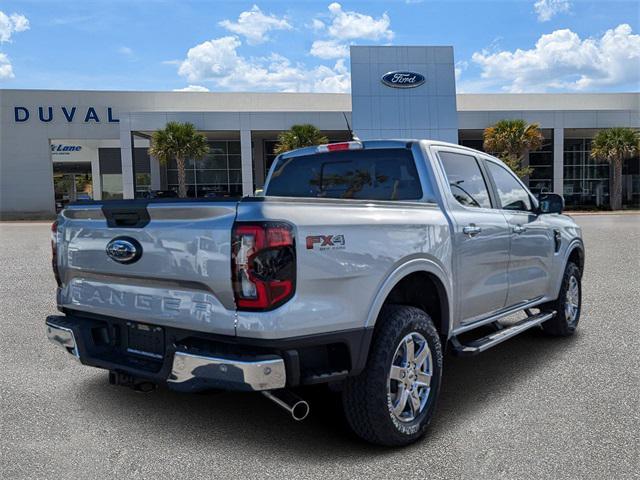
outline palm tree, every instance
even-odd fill
[[[591,158],[607,161],[612,167],[613,175],[613,191],[611,197],[611,207],[614,211],[622,208],[622,170],[623,162],[628,159],[633,158],[640,155],[640,134],[632,129],[623,127],[600,130],[591,143]]]
[[[150,156],[156,157],[162,164],[166,164],[174,159],[176,160],[178,175],[178,197],[183,198],[187,197],[185,166],[186,159],[198,160],[205,157],[209,151],[209,147],[205,136],[197,132],[193,124],[189,123],[168,122],[164,129],[153,132],[151,140],[151,145],[148,151]]]
[[[278,143],[274,151],[277,155],[292,150],[303,147],[325,144],[328,143],[327,137],[323,135],[318,128],[310,124],[302,124],[300,125],[294,125],[287,131],[280,133],[278,137]]]
[[[544,139],[538,124],[527,124],[524,120],[518,119],[513,119],[509,120],[501,120],[492,126],[485,129],[483,136],[483,147],[485,151],[494,153],[502,160],[521,178],[528,176],[533,171],[530,167],[522,165],[522,161],[530,151],[534,151],[538,149],[542,146]]]

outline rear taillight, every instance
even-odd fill
[[[52,267],[54,275],[56,281],[58,286],[61,286],[61,281],[58,268],[57,255],[58,233],[58,222],[57,220],[52,223],[51,228],[51,239],[52,261]]]
[[[231,259],[233,288],[237,309],[242,310],[268,310],[276,308],[290,299],[295,292],[296,264],[294,239],[292,227],[288,224],[279,222],[251,223],[234,223],[232,238],[232,254]]]

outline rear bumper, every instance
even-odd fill
[[[120,371],[154,381],[164,380],[170,385],[178,389],[197,390],[204,388],[225,388],[231,390],[257,391],[278,389],[286,387],[286,373],[284,360],[275,356],[265,356],[247,357],[242,359],[225,356],[196,354],[185,351],[174,351],[164,357],[168,358],[159,365],[160,371],[156,373],[127,365],[124,361],[119,365],[107,365],[106,357],[93,355],[87,345],[82,345],[75,338],[83,338],[81,320],[67,317],[51,316],[46,319],[47,336],[50,341],[64,349],[83,364]],[[169,374],[165,379],[163,366],[168,360],[171,365]],[[90,327],[93,331],[97,327]]]
[[[174,390],[196,391],[214,388],[229,390],[253,391],[272,390],[304,384],[331,382],[359,373],[364,365],[372,331],[365,329],[315,336],[275,340],[252,339],[215,335],[163,327],[162,354],[148,354],[129,347],[127,326],[130,321],[111,317],[89,316],[68,312],[68,314],[46,317],[47,338],[85,365],[101,368],[157,383],[165,383]]]
[[[75,339],[75,336],[72,329],[58,325],[53,321],[50,322],[47,318],[46,327],[47,338],[56,345],[64,349],[69,353],[77,360],[79,360],[79,356]]]
[[[259,360],[236,360],[229,358],[199,355],[182,352],[176,352],[173,359],[171,376],[166,381],[171,384],[187,384],[191,382],[201,382],[224,386],[230,389],[236,389],[258,391],[284,388],[286,384],[286,373],[283,358],[275,358]]]

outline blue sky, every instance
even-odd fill
[[[184,88],[217,91],[317,91],[346,92],[349,88],[348,45],[386,44],[401,45],[454,45],[458,90],[468,92],[640,91],[640,1],[524,0],[500,1],[437,1],[431,0],[363,1],[194,1],[132,0],[90,1],[21,0],[0,2],[0,88],[85,89],[114,90],[172,90]]]

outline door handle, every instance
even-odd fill
[[[512,231],[514,232],[512,233],[520,234],[526,231],[526,227],[521,225],[514,225]]]
[[[470,224],[470,225],[463,227],[463,233],[471,237],[473,237],[479,234],[482,230],[481,228],[473,224]]]

